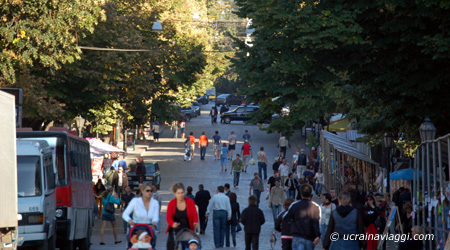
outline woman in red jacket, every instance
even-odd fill
[[[176,246],[175,245],[174,235],[175,235],[182,229],[187,228],[193,231],[199,227],[198,220],[198,215],[195,207],[195,203],[192,199],[185,197],[185,186],[181,183],[174,183],[171,189],[176,197],[170,201],[167,208],[166,218],[168,225],[166,233],[169,233],[167,243],[167,250],[174,250]]]

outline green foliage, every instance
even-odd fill
[[[60,68],[62,64],[73,61],[80,58],[81,51],[77,46],[78,39],[84,37],[87,32],[92,33],[97,22],[104,17],[103,12],[99,6],[99,1],[92,0],[78,1],[56,1],[39,0],[35,1],[1,1],[0,6],[0,45],[2,52],[0,55],[0,82],[12,84],[16,81],[16,72],[22,65],[35,66],[39,65]]]
[[[108,134],[108,132],[113,130],[113,126],[116,124],[116,120],[121,118],[127,121],[134,119],[120,104],[114,101],[108,101],[105,105],[98,109],[90,109],[89,111],[93,119],[92,124],[93,122],[93,131],[97,133],[104,134]]]
[[[349,119],[356,119],[361,131],[372,136],[386,132],[402,132],[407,143],[418,143],[418,127],[425,116],[430,118],[438,129],[438,134],[450,133],[450,104],[447,96],[450,91],[450,77],[448,73],[450,66],[450,28],[450,18],[449,5],[439,1],[409,1],[405,0],[377,1],[287,1],[271,0],[262,2],[255,0],[237,0],[240,16],[251,18],[255,29],[253,47],[245,47],[243,52],[232,63],[244,83],[251,86],[244,92],[263,106],[254,118],[260,122],[269,118],[272,112],[279,112],[284,105],[290,106],[290,114],[270,124],[269,131],[276,131],[300,126],[309,120],[316,120],[328,113],[339,112],[346,113]]]

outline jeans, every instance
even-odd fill
[[[327,224],[320,224],[321,239],[321,243],[324,244],[325,237],[326,231],[327,233],[328,226]]]
[[[234,173],[233,184],[236,186],[240,185],[239,184],[240,172],[236,171],[234,171]]]
[[[292,190],[290,189],[286,191],[286,196],[287,198],[291,197],[295,199],[295,190]]]
[[[201,160],[204,160],[205,158],[206,151],[207,147],[206,145],[201,145],[200,150],[200,154]]]
[[[227,223],[226,228],[225,246],[228,247],[230,246],[230,234],[231,232],[232,242],[235,243],[236,241],[236,229],[237,225],[232,225]]]
[[[264,171],[264,179],[267,179],[267,166],[265,162],[258,162],[258,169],[259,175],[262,179],[262,176],[263,178],[262,171]]]
[[[262,191],[253,189],[253,196],[254,194],[257,198],[257,206],[259,206],[260,200],[261,192]]]
[[[314,247],[313,241],[305,239],[300,237],[295,237],[294,235],[292,243],[292,249],[295,250],[313,250],[315,246]]]
[[[277,205],[273,205],[272,203],[271,207],[273,215],[274,221],[275,223],[277,219],[279,214],[280,214],[282,210],[282,206],[281,204]]]
[[[320,196],[322,191],[323,184],[319,183],[316,183],[316,187],[315,190],[317,195]]]
[[[259,248],[259,233],[245,233],[245,250],[250,250],[250,249],[254,250],[258,250]]]
[[[228,158],[227,157],[229,156],[225,155],[222,155],[221,159],[220,157],[221,161],[221,166],[227,166],[227,162]]]
[[[213,221],[214,241],[215,247],[223,247],[224,245],[225,232],[226,228],[227,218],[227,211],[223,210],[214,210],[213,215]]]

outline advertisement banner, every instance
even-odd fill
[[[103,177],[102,168],[103,161],[103,157],[101,158],[92,158],[91,171],[92,169],[92,180],[93,182],[97,182],[98,178],[102,178]]]

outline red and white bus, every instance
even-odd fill
[[[57,238],[56,245],[62,250],[72,250],[78,248],[81,250],[87,250],[90,248],[93,220],[94,197],[91,170],[90,147],[88,141],[73,134],[65,128],[56,128],[50,128],[51,131],[17,131],[17,138],[37,140],[45,140],[52,147],[55,170],[57,175],[56,202],[56,230]]]

